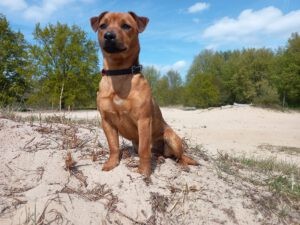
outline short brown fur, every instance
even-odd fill
[[[118,134],[132,141],[137,151],[140,158],[140,163],[138,168],[138,172],[148,177],[151,173],[151,150],[157,150],[167,157],[175,157],[182,166],[193,165],[199,165],[196,161],[183,154],[183,144],[181,139],[170,127],[164,120],[159,107],[153,100],[150,87],[143,75],[139,73],[134,75],[103,76],[99,85],[99,91],[97,95],[97,106],[102,118],[102,126],[108,141],[110,152],[109,158],[103,166],[102,170],[108,171],[119,165],[120,157],[119,141]],[[134,12],[124,13],[114,13],[104,12],[98,16],[91,18],[91,25],[94,31],[98,33],[98,38],[103,56],[104,70],[116,70],[128,68],[139,63],[138,59],[140,48],[138,36],[146,27],[149,18],[137,16]],[[105,49],[105,40],[104,36],[106,32],[113,32],[116,36],[114,42],[116,49],[120,49],[120,52],[114,53],[107,52]],[[124,24],[129,25],[131,29],[123,28]]]

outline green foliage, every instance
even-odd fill
[[[167,73],[165,76],[168,82],[169,90],[168,89],[169,94],[169,98],[168,105],[177,105],[182,103],[183,85],[183,83],[180,75],[177,71],[171,70],[167,72]]]
[[[253,98],[253,102],[255,105],[271,107],[275,106],[280,104],[278,92],[277,92],[276,88],[275,88],[270,85],[268,80],[262,80],[258,82],[257,81],[258,90],[257,95]]]
[[[193,78],[202,74],[209,74],[214,78],[211,87],[206,89],[212,99],[210,97],[204,98],[202,95],[202,100],[198,100],[198,102],[202,102],[201,107],[205,106],[231,104],[235,102],[242,103],[251,103],[270,106],[279,103],[279,97],[278,92],[273,81],[275,58],[275,54],[270,50],[261,48],[263,49],[245,49],[241,51],[232,51],[220,52],[204,51],[195,57],[194,61],[188,73],[187,80],[186,93],[189,93],[186,101],[190,104],[195,90],[189,90],[193,85]],[[200,97],[195,95],[194,98],[198,98]],[[211,95],[211,93],[217,93]]]
[[[168,79],[166,76],[162,76],[157,82],[157,91],[155,96],[153,97],[157,100],[158,104],[162,106],[169,105],[169,103],[171,100],[170,92],[170,88],[169,84]]]
[[[275,80],[276,86],[281,98],[283,106],[287,105],[294,106],[300,106],[300,37],[298,33],[294,33],[288,41],[287,49],[283,50],[279,50],[275,65],[275,74],[273,79]]]
[[[42,29],[38,23],[33,34],[37,44],[32,46],[31,53],[33,58],[36,75],[35,86],[35,90],[30,98],[29,103],[42,107],[50,106],[61,109],[68,107],[95,107],[95,102],[97,86],[100,78],[99,73],[96,43],[87,39],[87,34],[76,26],[69,27],[68,25],[58,23],[55,25],[49,25]]]
[[[28,45],[25,40],[23,35],[19,32],[12,31],[6,18],[0,13],[0,107],[12,106],[13,105],[19,106],[23,105],[26,99],[26,93],[28,93],[30,89],[30,79],[29,72],[30,70],[28,56],[27,58]]]
[[[150,86],[151,86],[153,96],[157,96],[157,85],[158,81],[160,78],[160,74],[158,70],[156,70],[152,65],[151,67],[147,67],[143,68],[143,74],[148,81]]]
[[[177,105],[182,103],[183,83],[180,75],[177,71],[171,70],[167,72],[164,76],[161,76],[158,70],[157,70],[153,67],[146,67],[143,69],[143,73],[145,77],[148,81],[152,89],[152,93],[158,104],[162,106],[171,105]]]
[[[189,83],[187,84],[185,92],[185,105],[190,106],[194,106],[200,108],[204,108],[213,106],[217,106],[219,103],[220,97],[220,93],[215,82],[215,77],[211,75],[203,74],[198,74],[194,76],[193,77]]]

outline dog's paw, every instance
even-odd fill
[[[141,164],[138,168],[138,173],[139,173],[145,176],[146,177],[150,177],[151,173],[151,166],[143,166],[145,165],[141,166]]]
[[[105,162],[102,168],[102,171],[109,171],[116,167],[117,165],[118,167],[119,161],[118,161],[109,160]]]

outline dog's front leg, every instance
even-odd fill
[[[105,163],[102,168],[103,171],[108,171],[112,169],[118,165],[120,161],[120,154],[119,143],[118,132],[116,128],[112,126],[112,124],[104,119],[102,119],[102,126],[107,139],[110,151],[110,155],[108,159]]]
[[[138,120],[138,131],[139,139],[138,152],[140,160],[139,166],[138,168],[138,172],[146,176],[147,177],[149,177],[151,173],[151,138],[152,134],[151,125],[151,118],[144,118]]]

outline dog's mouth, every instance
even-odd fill
[[[112,41],[105,41],[103,46],[103,50],[108,53],[119,53],[125,51],[126,51],[126,47],[123,46],[123,45],[116,43],[118,42]]]

